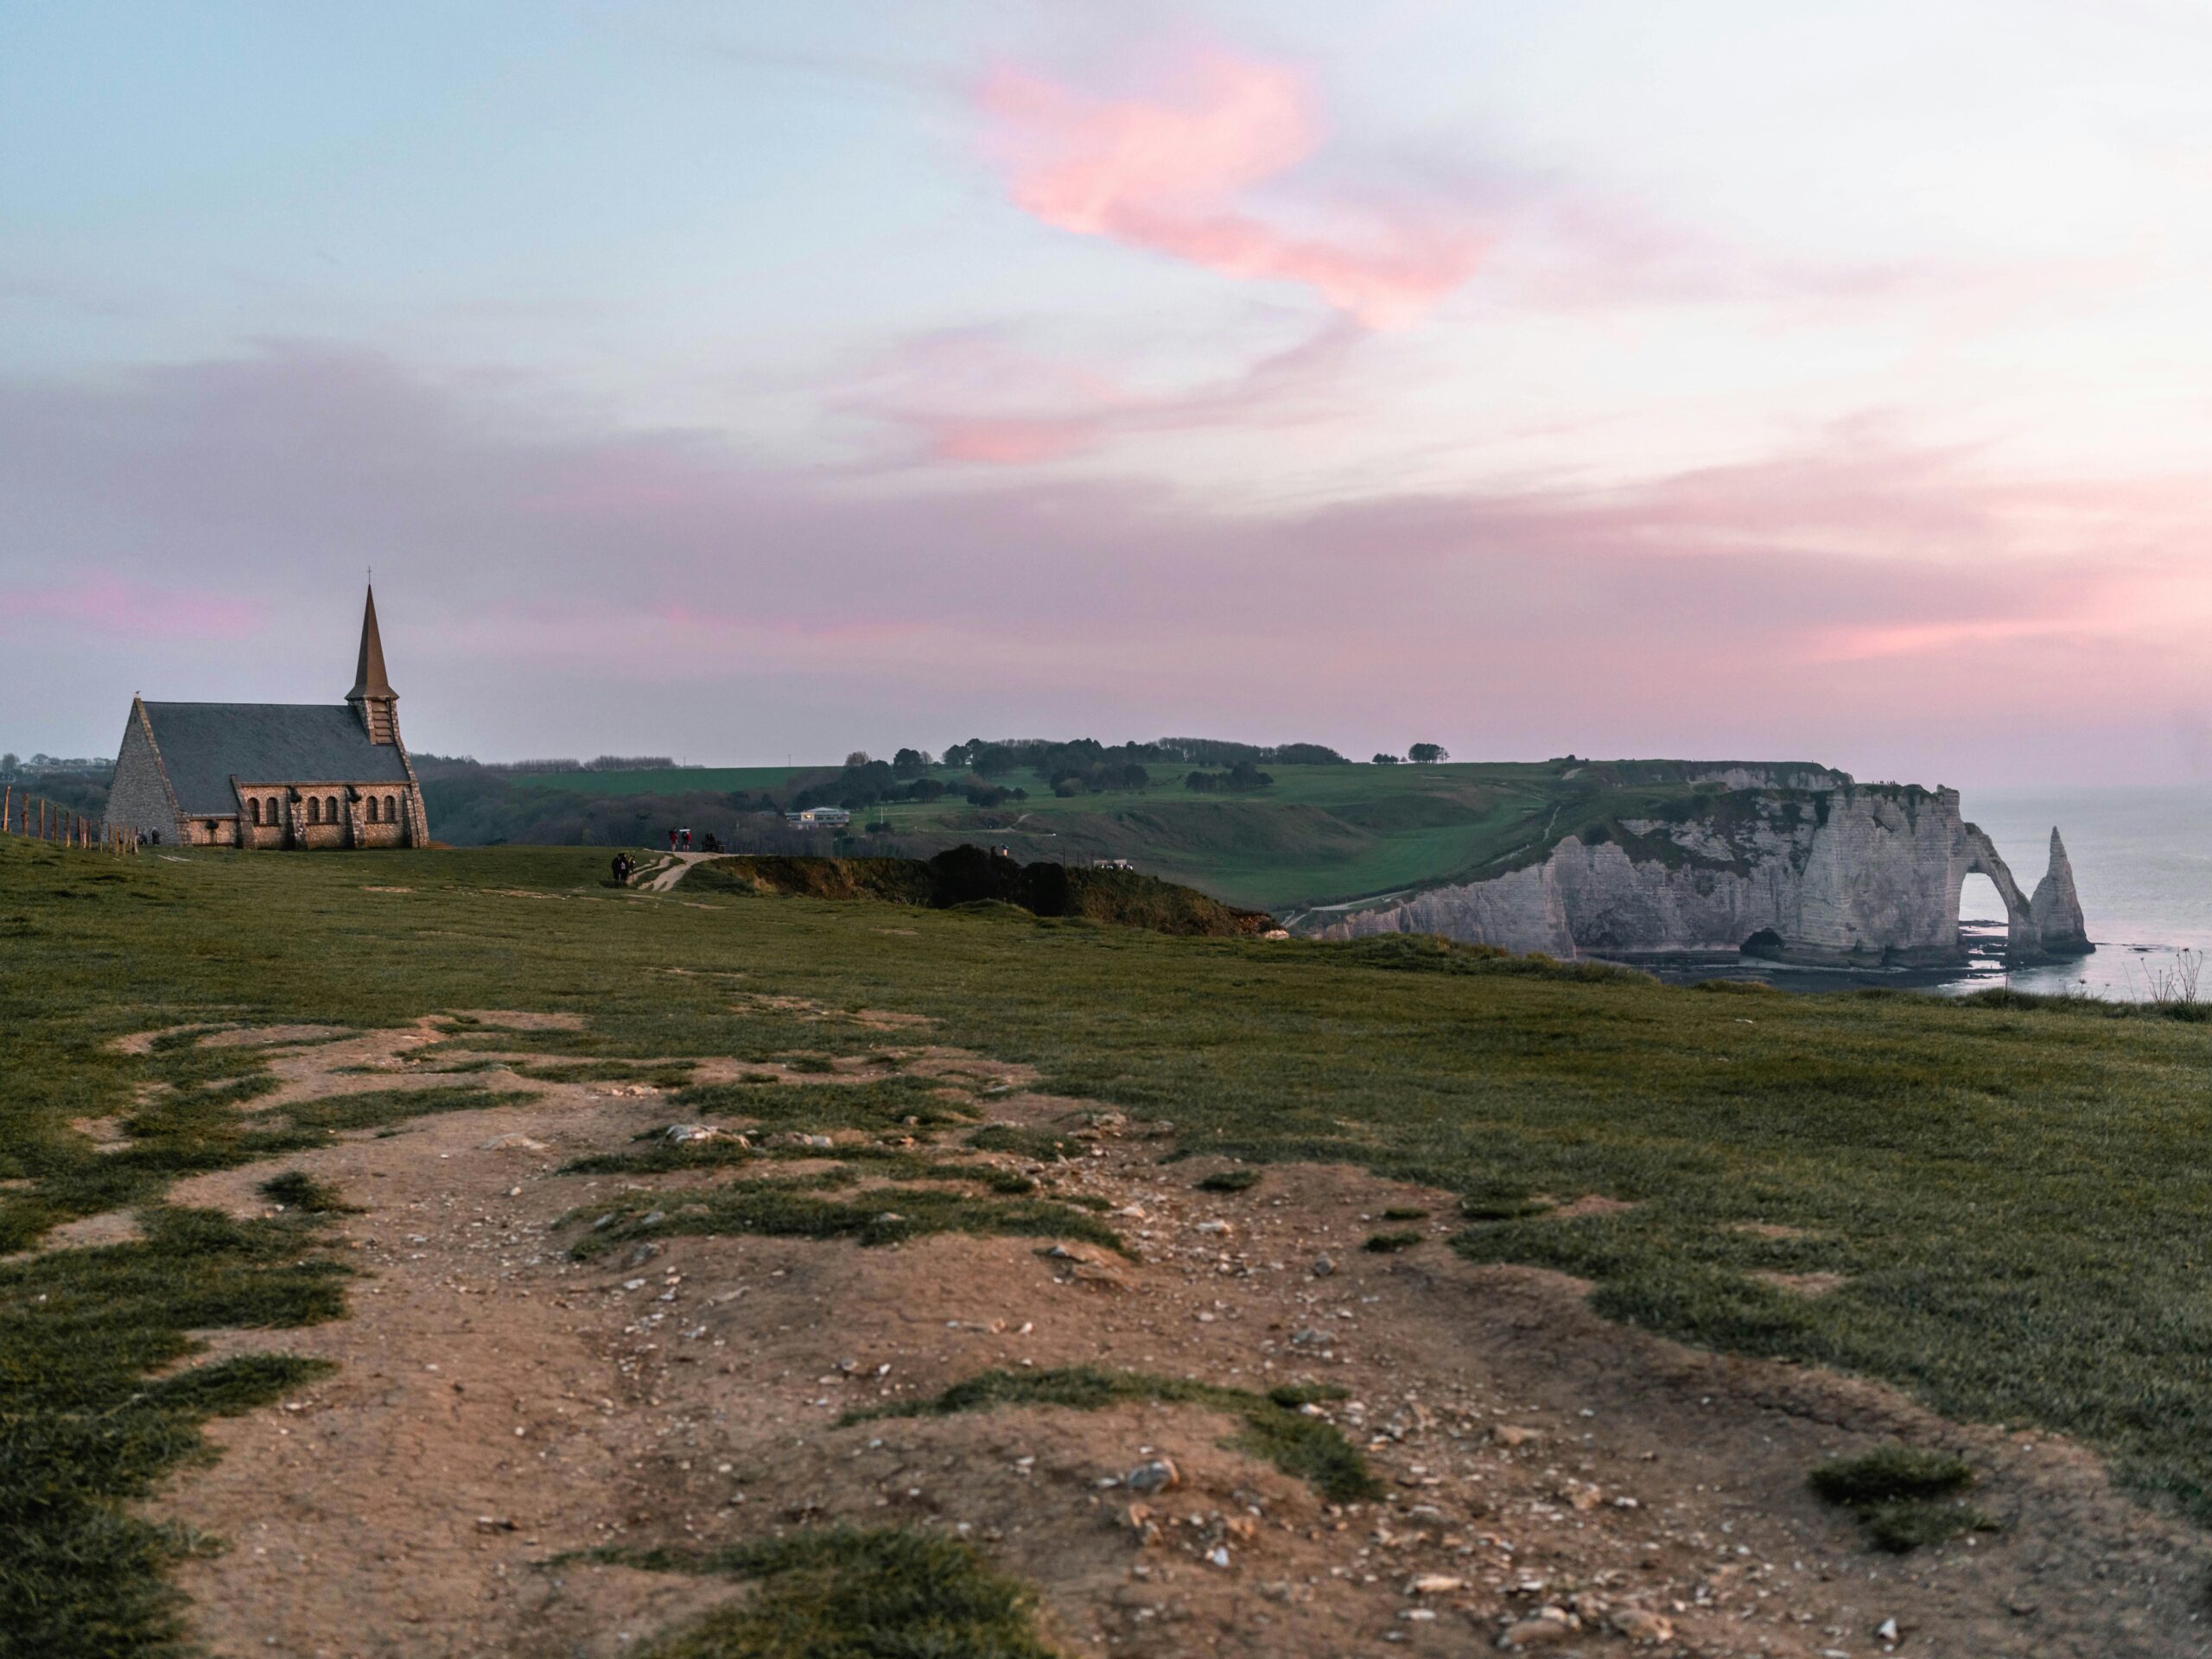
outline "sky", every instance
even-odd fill
[[[1022,735],[1323,741],[1356,756],[1437,741],[1464,760],[1630,755],[1810,760],[1932,785],[2175,783],[2212,777],[2212,10],[2193,0],[857,0],[334,5],[0,1],[0,747],[112,753],[130,699],[336,701],[349,686],[368,570],[410,747],[491,759],[644,752],[736,765]]]

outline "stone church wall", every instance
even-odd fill
[[[177,820],[152,742],[134,712],[124,735],[106,808],[106,823],[145,835],[157,832],[165,842],[176,839]]]

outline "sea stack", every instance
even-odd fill
[[[2076,956],[2094,953],[2094,946],[2087,938],[2086,926],[2069,862],[2059,830],[2054,826],[2050,837],[2049,868],[2031,898],[2030,911],[2043,953],[2056,956]]]

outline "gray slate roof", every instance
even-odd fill
[[[234,774],[245,784],[406,784],[400,751],[394,746],[372,744],[352,706],[149,702],[143,704],[181,810],[188,815],[230,814],[238,810],[230,780]]]

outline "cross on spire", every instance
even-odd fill
[[[372,585],[367,593],[354,688],[347,694],[347,701],[394,698],[396,695],[388,681],[379,634]]]

